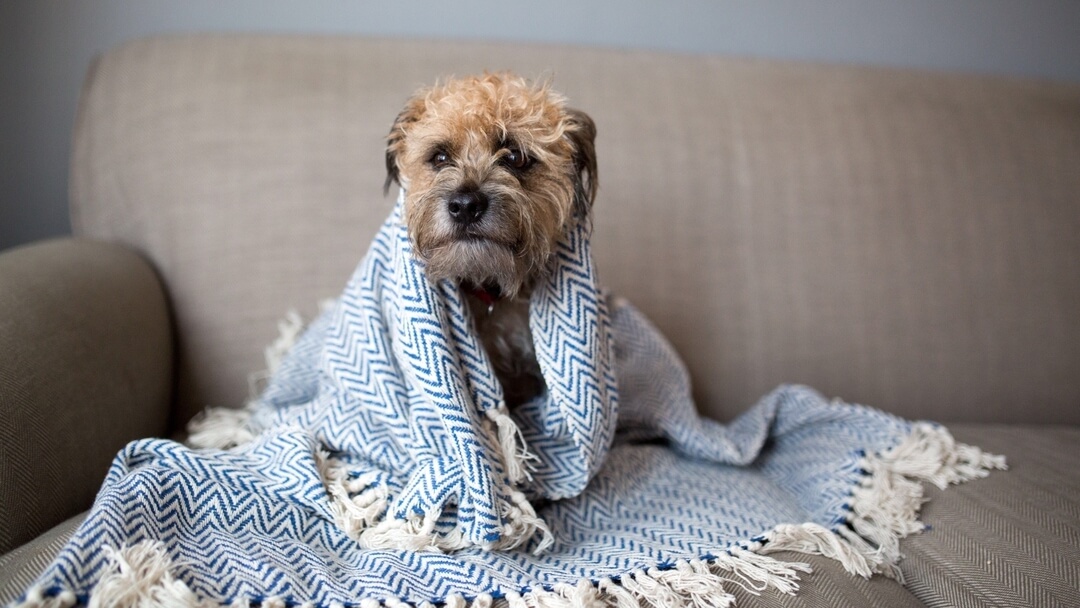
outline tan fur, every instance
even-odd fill
[[[415,93],[397,118],[387,139],[387,187],[397,180],[406,190],[405,219],[416,255],[426,263],[425,271],[433,281],[448,279],[471,286],[496,286],[502,297],[492,310],[474,296],[469,298],[482,338],[510,401],[523,400],[522,394],[535,393],[539,369],[535,362],[528,327],[528,294],[546,270],[556,242],[573,215],[589,213],[596,191],[595,128],[589,116],[566,107],[564,98],[545,82],[533,83],[506,72],[446,81]],[[446,208],[451,197],[463,191],[479,191],[490,201],[486,212],[475,224],[463,227],[454,222]],[[530,162],[525,168],[512,167],[508,156],[511,150],[521,151]],[[445,154],[446,163],[433,162],[439,153]]]

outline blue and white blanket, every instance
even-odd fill
[[[159,438],[132,442],[117,456],[89,516],[24,599],[23,605],[291,606],[470,605],[548,606],[729,605],[732,585],[793,593],[803,565],[777,561],[767,554],[786,549],[834,556],[852,573],[895,575],[899,538],[920,529],[916,518],[923,480],[943,485],[985,475],[1004,460],[956,443],[942,427],[908,422],[865,407],[828,401],[807,387],[780,387],[726,427],[695,414],[686,370],[668,343],[637,310],[599,290],[584,218],[567,228],[545,282],[531,295],[531,329],[548,392],[509,412],[457,285],[429,282],[401,223],[401,198],[340,298],[291,344],[260,396],[244,411],[218,411],[197,425],[190,447]]]

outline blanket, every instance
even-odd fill
[[[832,556],[853,574],[898,576],[899,538],[920,530],[921,481],[944,485],[983,476],[1005,460],[955,442],[944,428],[928,423],[911,423],[870,408],[827,400],[808,387],[780,386],[728,426],[697,416],[687,371],[667,341],[635,307],[600,290],[590,251],[588,218],[575,218],[562,237],[545,279],[530,296],[530,325],[547,392],[510,412],[457,284],[428,281],[401,219],[402,195],[340,297],[303,330],[297,318],[283,326],[283,341],[271,348],[269,382],[244,410],[216,410],[193,425],[189,446],[158,438],[132,442],[119,453],[85,522],[20,602],[28,606],[362,606],[629,606],[729,605],[732,585],[794,593],[805,564],[780,562],[768,554],[788,550]]]

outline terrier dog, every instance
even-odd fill
[[[533,83],[507,72],[447,81],[415,93],[393,123],[386,145],[387,189],[396,182],[406,190],[404,217],[415,253],[425,264],[425,271],[431,281],[452,280],[462,285],[482,342],[510,407],[524,403],[546,390],[529,329],[529,297],[534,285],[543,277],[559,237],[574,214],[589,214],[597,189],[594,121],[582,112],[568,108],[565,99],[546,83]]]

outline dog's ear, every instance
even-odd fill
[[[566,134],[573,146],[574,176],[574,210],[582,215],[587,215],[592,206],[598,189],[597,166],[595,147],[596,126],[594,122],[588,115],[581,111],[567,108],[566,112],[567,118],[567,125]]]
[[[387,174],[384,186],[384,196],[388,193],[392,184],[396,183],[401,184],[397,159],[403,150],[406,132],[410,125],[419,120],[425,109],[425,102],[422,94],[418,94],[410,99],[396,118],[387,137],[386,158],[385,158]]]

